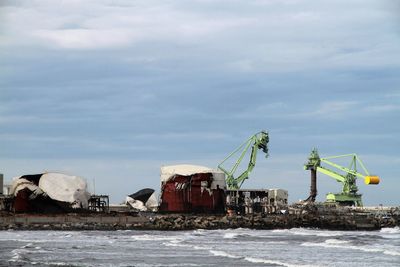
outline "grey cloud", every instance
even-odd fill
[[[158,175],[159,165],[178,162],[215,165],[250,135],[262,129],[270,130],[271,165],[261,163],[249,185],[263,185],[263,176],[284,177],[278,180],[298,197],[303,193],[292,184],[291,177],[302,174],[301,166],[312,147],[316,146],[330,154],[353,152],[397,156],[396,137],[400,133],[398,92],[399,76],[399,36],[395,33],[396,15],[381,1],[258,1],[167,1],[64,1],[61,6],[50,1],[21,1],[1,6],[0,55],[0,158],[7,173],[17,173],[21,164],[29,167],[20,171],[35,171],[35,160],[60,168],[66,162],[65,168],[99,177],[102,183],[108,182],[100,170],[91,172],[85,165],[88,160],[96,170],[96,160],[101,165],[113,160],[134,164],[128,171],[139,177]],[[118,170],[125,166],[113,161],[107,169],[108,174],[115,169],[121,182],[128,172]],[[390,167],[385,176],[395,177],[396,170]],[[378,170],[388,167],[380,162],[373,168]],[[289,165],[273,161],[275,157],[284,162],[287,156]],[[137,178],[132,185],[146,185]],[[52,157],[61,161],[53,165]],[[122,194],[114,188],[112,194]]]

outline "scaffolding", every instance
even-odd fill
[[[89,200],[89,204],[88,208],[90,211],[97,212],[108,213],[109,211],[109,196],[107,195],[92,195]]]

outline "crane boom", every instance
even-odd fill
[[[227,184],[229,189],[240,189],[244,181],[248,179],[249,175],[254,168],[256,163],[258,149],[262,149],[268,158],[268,149],[267,145],[269,141],[269,136],[267,131],[262,131],[252,136],[241,145],[237,148],[224,159],[217,167],[226,174],[226,178]],[[251,150],[250,159],[246,170],[236,177],[234,176],[237,170],[251,146]],[[226,168],[222,165],[227,162],[226,161],[230,159],[240,151],[239,157],[231,169]]]
[[[362,162],[356,154],[348,154],[344,155],[337,156],[322,158],[320,161],[345,172],[349,174],[351,174],[363,179],[367,176],[369,176],[369,173]],[[330,161],[327,159],[333,159],[342,158],[345,157],[352,157],[352,160],[349,168],[344,167]],[[359,173],[361,172],[357,172],[356,165],[357,161],[359,164],[365,173],[365,174]],[[353,167],[354,169],[351,168]]]
[[[317,167],[317,171],[321,173],[325,174],[335,179],[339,182],[343,183],[345,182],[345,178],[341,175],[331,170],[327,169],[323,167]]]

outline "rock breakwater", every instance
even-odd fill
[[[297,214],[262,214],[242,215],[199,215],[177,214],[144,214],[140,215],[118,214],[64,214],[60,215],[16,214],[2,214],[0,217],[0,230],[8,230],[12,229],[19,230],[122,230],[126,229],[161,230],[177,230],[210,229],[244,228],[255,229],[286,229],[302,227],[336,230],[377,230],[384,227],[392,227],[399,226],[400,216],[381,217],[366,213],[357,213],[353,212],[339,213],[331,212],[327,213],[313,212],[309,212]]]

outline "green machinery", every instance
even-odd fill
[[[262,131],[252,136],[245,142],[236,149],[218,165],[218,168],[226,174],[226,180],[228,189],[235,190],[240,189],[244,181],[248,178],[250,173],[253,169],[256,163],[256,158],[258,149],[262,149],[262,151],[267,155],[264,157],[268,157],[268,149],[267,145],[269,141],[269,136],[267,131]],[[240,164],[249,150],[251,149],[250,160],[248,164],[247,169],[240,174],[240,175],[236,177],[234,176]],[[238,158],[231,169],[227,170],[228,169],[222,166],[230,159],[232,159],[236,154],[240,154]]]
[[[327,193],[326,202],[331,203],[336,203],[347,206],[362,206],[361,194],[358,194],[358,188],[356,184],[356,178],[363,178],[366,184],[379,184],[380,180],[378,176],[368,174],[369,173],[360,159],[356,154],[350,154],[320,158],[316,149],[313,149],[308,159],[308,161],[304,166],[304,170],[311,170],[311,190],[309,198],[306,200],[314,202],[317,194],[316,185],[316,173],[317,171],[333,178],[342,184],[342,193]],[[349,167],[345,167],[331,161],[332,159],[349,158],[351,159]],[[363,173],[357,170],[357,166],[360,166],[363,171]],[[337,171],[345,173],[343,174],[337,172]]]

